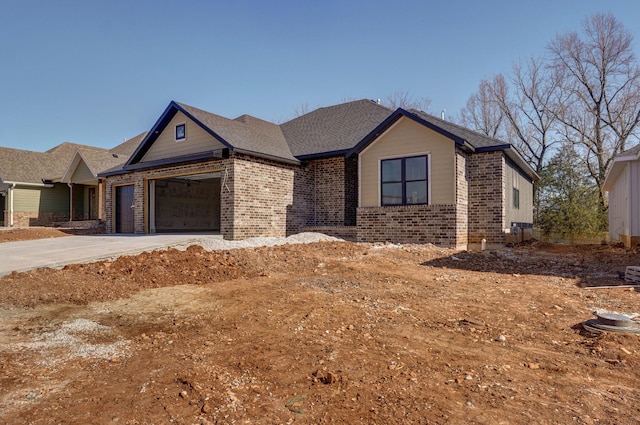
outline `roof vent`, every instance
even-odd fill
[[[446,109],[442,109],[441,114],[441,119],[444,120],[445,120],[445,117]]]
[[[112,155],[114,158],[118,158],[119,157],[118,154],[114,153],[112,153]]]

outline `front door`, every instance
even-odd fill
[[[116,233],[134,233],[134,185],[128,185],[126,186],[120,186],[116,187],[115,197]]]
[[[90,220],[94,220],[98,218],[97,209],[98,211],[98,205],[96,193],[96,188],[91,186],[88,190],[89,204],[89,218]]]

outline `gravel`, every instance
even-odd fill
[[[53,331],[41,333],[35,337],[35,341],[30,343],[22,344],[22,347],[33,350],[43,351],[55,349],[64,349],[69,350],[66,359],[81,357],[79,358],[89,358],[112,359],[125,355],[127,346],[129,341],[121,340],[108,344],[103,343],[99,344],[91,344],[84,339],[97,333],[104,334],[110,334],[112,329],[87,319],[80,318],[75,320],[61,324],[59,328]],[[44,363],[55,363],[50,359]]]
[[[324,241],[343,241],[334,237],[328,236],[324,234],[311,232],[302,232],[304,233],[295,234],[288,237],[257,237],[240,240],[232,241],[214,238],[197,238],[186,243],[173,246],[171,247],[181,250],[185,250],[190,246],[195,244],[201,246],[208,251],[237,249],[268,246],[275,246],[287,244],[302,244],[319,242]]]

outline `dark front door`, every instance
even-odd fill
[[[134,233],[134,185],[129,185],[127,186],[120,186],[116,187],[115,199],[116,205],[116,233]]]
[[[98,218],[98,214],[97,213],[98,209],[96,192],[96,188],[92,187],[91,186],[88,190],[89,204],[89,218],[90,220],[94,220]]]

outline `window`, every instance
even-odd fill
[[[402,158],[389,159],[381,161],[381,189],[382,201],[382,206],[428,204],[427,166],[428,164],[427,155]]]
[[[175,140],[177,141],[181,141],[185,139],[186,137],[186,125],[184,124],[177,124],[175,128]]]
[[[520,204],[519,199],[519,189],[515,188],[513,188],[513,206],[515,209],[519,209]]]

